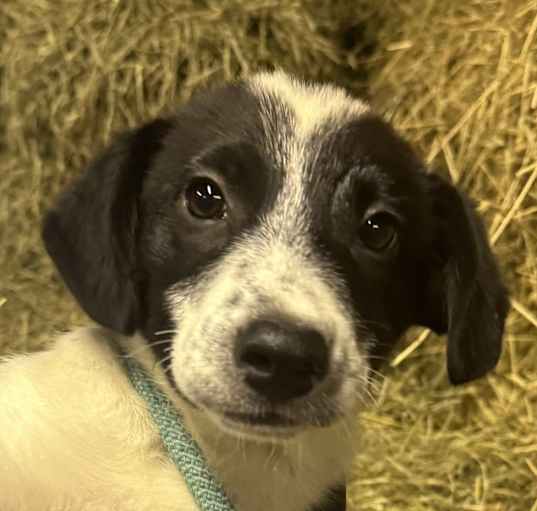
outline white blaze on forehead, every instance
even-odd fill
[[[260,73],[250,79],[251,88],[256,95],[263,97],[270,96],[287,107],[295,115],[296,131],[295,135],[304,137],[311,133],[329,119],[345,121],[358,118],[370,111],[369,105],[362,101],[352,97],[344,89],[328,84],[317,84],[304,82],[281,71]]]

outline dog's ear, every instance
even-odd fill
[[[429,196],[433,205],[434,238],[432,253],[422,267],[420,287],[422,292],[418,305],[418,323],[442,334],[447,332],[447,364],[449,380],[454,384],[463,383],[480,377],[496,366],[501,353],[504,325],[509,306],[507,291],[503,284],[482,223],[469,200],[453,186],[438,176],[425,175]]]
[[[87,314],[102,325],[128,335],[136,329],[140,308],[138,293],[136,244],[138,221],[138,200],[142,187],[144,176],[171,125],[170,121],[158,119],[119,137],[90,165],[83,174],[59,199],[56,205],[45,217],[42,233],[45,246],[66,284]]]

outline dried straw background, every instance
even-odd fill
[[[382,2],[359,0],[1,0],[0,13],[0,352],[34,349],[46,343],[54,332],[85,321],[46,260],[38,236],[39,219],[53,196],[116,131],[136,123],[187,98],[194,88],[276,64],[306,77],[333,80],[369,97],[421,151],[426,161],[448,174],[478,200],[514,298],[500,370],[480,382],[456,389],[448,387],[444,367],[443,340],[414,331],[395,354],[380,391],[377,405],[364,416],[365,431],[349,494],[353,510],[537,510],[537,184],[537,0],[386,0]]]

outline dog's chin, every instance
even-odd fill
[[[290,440],[294,438],[311,426],[286,419],[278,414],[269,414],[259,415],[230,411],[216,411],[214,407],[199,403],[198,400],[192,398],[180,388],[175,380],[170,378],[176,394],[189,407],[205,414],[217,429],[223,432],[242,439],[246,438],[259,441],[274,442]]]
[[[290,441],[298,437],[305,432],[330,427],[343,418],[334,411],[327,412],[311,417],[299,416],[295,417],[273,410],[260,410],[258,406],[253,407],[255,411],[240,409],[233,409],[220,403],[216,403],[209,399],[195,398],[180,388],[178,384],[174,379],[173,386],[177,396],[191,408],[206,416],[216,429],[227,434],[243,439],[274,443]]]
[[[219,413],[207,411],[208,416],[218,429],[226,433],[239,438],[263,442],[284,442],[292,440],[311,427],[306,424],[302,424],[288,421],[276,415],[265,416],[261,415],[253,415],[230,412],[224,413]]]
[[[322,429],[331,427],[341,418],[333,415],[311,419],[301,418],[291,418],[277,412],[251,413],[246,413],[242,411],[218,410],[204,408],[205,412],[211,421],[219,430],[236,437],[259,441],[276,443],[290,441],[298,438],[303,434],[309,431]]]

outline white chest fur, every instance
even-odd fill
[[[179,473],[163,452],[159,436],[140,398],[131,387],[114,352],[106,342],[103,330],[84,328],[60,337],[49,351],[13,358],[0,363],[0,480],[0,510],[5,511],[62,510],[79,511],[108,510],[129,511],[162,510],[195,511],[196,507]],[[343,425],[304,434],[297,441],[276,445],[236,439],[218,431],[200,413],[185,409],[183,404],[182,410],[187,423],[239,511],[304,511],[319,499],[325,489],[341,481],[353,456],[349,448],[349,429]],[[148,368],[154,368],[148,350],[141,350],[141,361]],[[124,342],[134,351],[140,349],[140,340],[132,339]],[[156,370],[155,379],[163,378]]]

